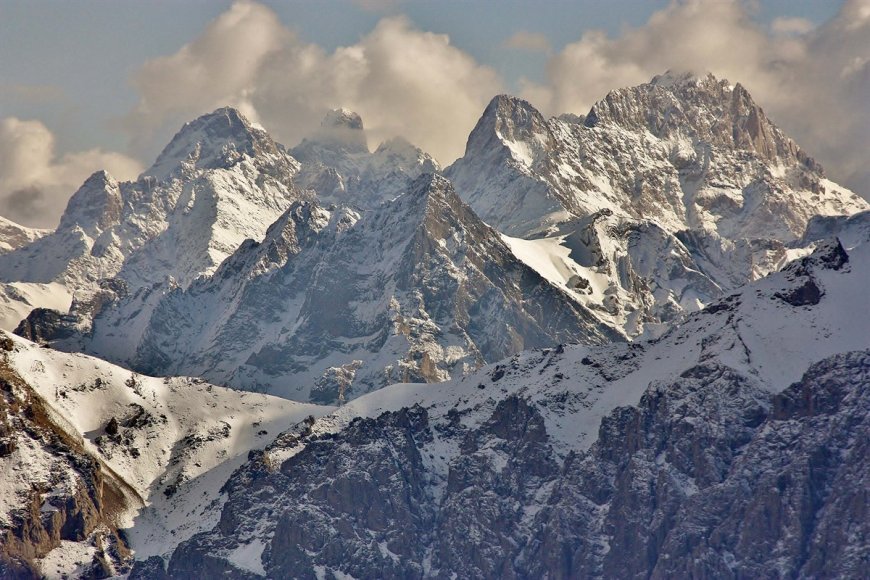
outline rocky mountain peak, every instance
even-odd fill
[[[343,155],[361,153],[369,154],[365,129],[360,115],[345,108],[338,108],[327,112],[318,130],[304,140],[300,145],[293,149],[293,154],[295,158],[304,163],[339,154]]]
[[[326,129],[343,128],[360,131],[364,130],[363,122],[359,114],[343,107],[328,111],[321,123],[321,127]]]
[[[528,101],[508,95],[497,95],[490,102],[469,137],[466,148],[466,155],[489,148],[499,143],[510,151],[514,159],[525,164],[530,164],[553,145],[554,140],[544,116],[533,106]]]
[[[678,86],[691,86],[698,87],[706,85],[717,85],[720,81],[710,72],[699,74],[689,71],[682,71],[670,69],[663,74],[654,76],[650,82],[651,85],[667,88]]]
[[[77,226],[81,228],[88,234],[93,236],[117,223],[120,218],[123,204],[118,182],[110,174],[102,170],[91,175],[76,192],[70,200],[60,222],[59,230],[69,230]]]
[[[716,77],[711,72],[701,76],[689,72],[668,71],[653,78],[650,82],[633,87],[614,90],[592,107],[585,120],[586,127],[595,127],[602,123],[618,125],[630,130],[647,130],[657,137],[665,139],[683,136],[707,142],[720,147],[754,152],[766,161],[781,162],[786,165],[799,164],[821,174],[822,168],[769,120],[762,109],[753,99],[745,87]]]
[[[380,159],[382,164],[389,164],[400,167],[419,165],[424,173],[433,173],[440,170],[440,166],[437,161],[428,154],[408,141],[405,137],[397,136],[380,143],[373,156]]]
[[[301,163],[301,169],[293,178],[299,189],[316,191],[321,202],[371,209],[408,191],[409,184],[421,174],[437,172],[441,168],[435,159],[402,137],[394,137],[381,143],[373,154],[368,149],[366,133],[359,115],[345,109],[338,109],[329,112],[318,130],[291,150],[291,155]]]
[[[400,198],[403,204],[412,205],[427,209],[431,206],[438,206],[451,205],[455,203],[462,203],[449,180],[442,175],[435,173],[424,173],[412,181],[408,189],[408,193]]]
[[[206,169],[228,167],[236,162],[243,156],[255,157],[261,154],[278,154],[278,146],[264,130],[255,127],[237,110],[231,107],[223,107],[185,124],[160,154],[155,162],[143,175],[155,177],[160,181],[191,167]]]

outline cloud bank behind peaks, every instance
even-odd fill
[[[36,227],[56,227],[68,199],[87,177],[95,171],[105,169],[118,179],[132,179],[142,171],[141,164],[125,155],[94,149],[57,156],[55,150],[55,138],[51,131],[40,122],[9,117],[0,120],[0,215],[27,226]]]
[[[323,114],[329,109],[343,106],[360,113],[374,142],[400,134],[444,161],[450,161],[462,154],[466,138],[489,99],[503,89],[497,74],[451,44],[448,36],[418,30],[404,17],[385,18],[356,44],[327,52],[317,45],[304,42],[282,23],[268,7],[249,1],[239,1],[207,26],[201,35],[172,55],[149,61],[134,75],[133,84],[140,96],[139,103],[123,123],[134,137],[134,147],[141,155],[153,157],[159,148],[184,121],[223,105],[232,104],[267,128],[278,140],[292,146],[316,129]]]
[[[467,136],[489,99],[505,89],[496,73],[450,43],[448,36],[419,30],[403,17],[387,17],[355,44],[327,52],[318,45],[304,42],[267,7],[249,0],[240,0],[206,27],[199,36],[172,55],[149,61],[134,75],[133,83],[141,98],[125,121],[138,154],[145,159],[152,158],[183,122],[223,105],[232,104],[273,133],[278,140],[292,146],[316,129],[322,115],[330,108],[349,107],[362,115],[373,144],[399,133],[448,164],[462,153]],[[870,173],[866,145],[870,124],[870,0],[846,0],[836,18],[815,29],[807,21],[785,15],[766,28],[753,19],[751,4],[741,0],[676,0],[639,27],[624,29],[617,37],[590,30],[548,58],[546,83],[523,82],[522,95],[549,114],[585,113],[593,103],[615,88],[640,84],[669,69],[709,72],[746,86],[771,117],[828,168],[831,177],[870,197]],[[548,51],[546,37],[520,32],[507,40],[503,49]]]

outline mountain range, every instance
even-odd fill
[[[527,101],[503,94],[492,99],[468,139],[465,154],[447,168],[399,136],[370,149],[362,118],[346,108],[329,111],[317,132],[288,149],[231,107],[217,110],[183,126],[147,171],[129,183],[95,172],[72,197],[55,231],[31,230],[5,220],[0,226],[0,310],[4,331],[0,345],[0,576],[173,578],[230,577],[851,577],[866,568],[870,347],[866,286],[870,271],[870,203],[826,178],[823,168],[773,124],[743,86],[713,77],[667,72],[640,86],[613,90],[584,114],[546,118]]]

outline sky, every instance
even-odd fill
[[[644,82],[668,69],[708,72],[745,85],[771,118],[826,167],[830,177],[870,197],[867,145],[870,123],[870,0],[550,0],[543,2],[508,0],[148,0],[0,0],[0,215],[30,226],[54,227],[70,195],[92,171],[105,168],[118,179],[132,179],[148,165],[183,123],[226,104],[236,106],[289,147],[313,131],[328,108],[343,106],[361,113],[373,148],[382,139],[401,134],[446,164],[462,154],[467,136],[492,96],[506,92],[525,97],[546,114],[584,113],[610,90]]]

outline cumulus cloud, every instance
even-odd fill
[[[128,179],[136,176],[142,169],[139,163],[124,155],[95,149],[58,156],[55,151],[55,138],[49,129],[40,122],[8,117],[0,120],[0,215],[29,226],[38,227],[51,227],[56,225],[69,197],[90,174],[99,169],[105,169],[119,179]]]
[[[521,30],[514,33],[503,42],[502,47],[507,49],[527,51],[530,52],[550,53],[552,49],[549,39],[543,34]]]
[[[550,113],[586,112],[593,103],[614,88],[639,84],[668,69],[707,72],[743,84],[773,120],[827,167],[832,178],[870,197],[870,172],[867,168],[867,138],[870,130],[870,0],[846,0],[836,18],[812,30],[798,19],[781,20],[768,30],[754,21],[741,0],[677,0],[654,14],[643,26],[626,29],[615,38],[598,31],[587,32],[577,41],[566,46],[549,61],[546,84],[525,84],[524,95]]]
[[[343,106],[360,113],[373,142],[400,134],[447,163],[462,154],[467,135],[490,98],[501,90],[501,82],[495,72],[452,45],[448,36],[418,30],[404,17],[385,18],[357,43],[328,52],[316,45],[303,42],[293,32],[283,26],[269,8],[253,2],[241,0],[210,24],[200,36],[173,55],[148,62],[136,73],[133,82],[142,99],[123,123],[136,138],[137,152],[152,156],[168,138],[170,131],[191,118],[226,104],[234,105],[267,128],[279,141],[292,146],[316,129],[327,109]]]
[[[177,130],[179,125],[195,116],[226,105],[236,106],[256,122],[256,113],[249,100],[249,93],[256,84],[256,75],[266,56],[293,42],[293,35],[283,27],[274,13],[266,7],[252,2],[237,2],[208,25],[199,36],[174,54],[146,62],[134,75],[132,83],[141,98],[134,109],[123,121],[122,125],[132,137],[132,149],[137,153],[151,155],[155,139],[164,139],[170,126]]]

